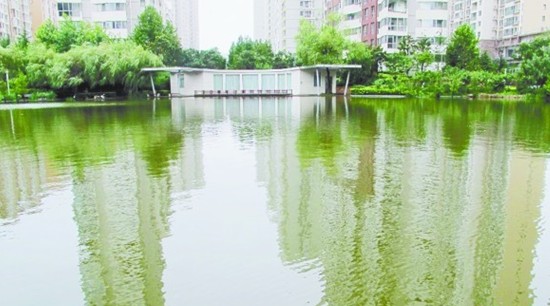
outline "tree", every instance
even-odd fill
[[[131,37],[134,42],[155,54],[160,55],[165,65],[176,65],[178,61],[182,56],[182,51],[176,31],[172,24],[168,22],[164,24],[161,16],[154,7],[148,6],[138,18],[138,23],[134,29]]]
[[[162,63],[159,57],[141,47],[129,40],[124,41],[106,42],[96,46],[87,44],[75,47],[64,53],[56,53],[40,44],[30,46],[28,53],[28,81],[31,86],[47,89],[53,89],[59,92],[70,92],[79,90],[93,90],[107,88],[129,92],[135,91],[139,85],[145,82],[145,75],[141,73],[141,68],[160,66]]]
[[[201,55],[204,68],[215,69],[225,69],[226,67],[227,62],[225,58],[216,47],[212,49],[207,50],[199,52]]]
[[[379,48],[373,48],[369,47],[363,43],[359,42],[348,42],[347,50],[346,63],[349,64],[356,64],[362,67],[360,71],[354,71],[351,75],[350,80],[350,84],[354,85],[359,84],[367,84],[372,82],[376,76],[378,71],[378,64],[376,56]]]
[[[339,19],[337,15],[329,15],[326,22],[318,29],[307,20],[302,20],[300,24],[300,28],[296,38],[297,42],[297,62],[302,65],[331,64],[340,64],[344,62],[344,52],[346,45],[346,40],[342,33],[339,31],[338,26]],[[330,71],[327,67],[326,72],[326,93],[331,93],[330,85],[332,78]]]
[[[1,37],[0,40],[0,47],[5,48],[6,48],[11,44],[11,40],[10,40],[9,36],[5,36],[7,37]]]
[[[384,63],[386,68],[389,73],[394,74],[401,74],[408,75],[413,66],[413,61],[411,57],[399,52],[400,53],[396,53],[388,54],[385,59]]]
[[[520,68],[517,75],[518,79],[518,89],[524,92],[531,92],[540,90],[540,88],[549,89],[550,79],[550,37],[541,37],[530,42],[521,44],[518,49],[516,59],[521,61]],[[546,94],[550,94],[550,90],[544,93]]]
[[[498,68],[495,62],[488,53],[489,52],[483,51],[479,58],[479,68],[484,71],[491,72],[496,72]]]
[[[292,53],[285,51],[279,51],[274,55],[273,62],[273,68],[278,69],[280,69],[294,67],[296,63],[296,59],[294,55]]]
[[[478,66],[479,55],[478,40],[473,30],[469,24],[461,24],[455,31],[452,36],[446,51],[446,62],[448,66],[468,70],[475,70]]]
[[[228,63],[228,69],[271,69],[273,66],[273,61],[274,55],[270,43],[261,41],[256,41],[249,38],[239,37],[238,41],[232,44],[229,52]]]
[[[413,36],[408,35],[403,37],[399,40],[398,47],[399,52],[406,55],[411,55],[414,53],[415,49],[415,43],[412,37]]]
[[[37,31],[36,36],[38,42],[42,43],[58,52],[66,52],[75,46],[86,44],[98,45],[105,41],[111,41],[102,27],[85,22],[79,21],[74,21],[66,16],[61,21],[58,27],[49,20],[40,26]]]
[[[221,69],[225,69],[226,65],[226,60],[220,52],[216,48],[204,51],[200,51],[195,49],[187,49],[183,50],[181,58],[178,62],[178,64],[187,67],[198,68]]]
[[[425,37],[420,39],[414,44],[414,48],[415,52],[413,56],[416,67],[420,72],[424,72],[427,67],[434,62],[435,58],[433,53],[432,53],[430,40]]]

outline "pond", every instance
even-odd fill
[[[0,297],[3,305],[471,305],[546,305],[550,304],[550,105],[500,102],[351,99],[296,97],[280,99],[182,99],[90,105],[71,104],[39,105],[24,108],[5,106],[0,110]]]

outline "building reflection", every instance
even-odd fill
[[[167,218],[169,214],[170,181],[168,177],[152,177],[148,175],[146,162],[134,153],[128,152],[120,152],[111,164],[86,168],[81,179],[75,180],[73,189],[75,220],[78,226],[81,249],[81,264],[82,286],[87,303],[91,305],[162,305],[164,301],[162,291],[162,274],[164,263],[160,241],[168,232]]]
[[[537,226],[544,187],[545,158],[513,148],[514,120],[504,118],[496,111],[492,117],[455,119],[463,110],[450,109],[445,106],[427,106],[445,108],[431,113],[423,109],[405,113],[401,109],[371,104],[355,107],[348,118],[343,102],[326,101],[310,103],[306,101],[300,105],[312,107],[300,121],[278,121],[273,136],[257,145],[258,179],[266,185],[270,208],[275,212],[274,221],[278,223],[281,257],[284,262],[299,269],[320,268],[323,274],[324,288],[323,304],[343,305],[433,303],[438,304],[505,304],[511,301],[518,304],[532,304],[534,293],[530,290],[533,274],[534,251],[539,233]],[[277,131],[296,129],[297,123],[299,132],[288,135]]]
[[[45,185],[54,183],[58,180],[55,170],[47,164],[46,157],[43,153],[24,150],[13,150],[9,149],[0,149],[0,220],[13,220],[20,214],[38,207],[44,195]]]

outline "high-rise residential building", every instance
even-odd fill
[[[87,0],[57,0],[56,17],[59,18],[66,15],[73,20],[81,20],[98,24],[112,37],[125,38],[129,36],[138,21],[138,16],[142,13],[146,6],[152,6],[159,11],[164,20],[168,20],[173,21],[174,12],[171,1],[132,0],[107,2],[103,1]]]
[[[198,0],[174,0],[175,6],[175,19],[174,21],[182,47],[187,48],[199,49],[199,35]]]
[[[325,8],[327,15],[333,13],[339,14],[341,17],[340,28],[344,34],[347,38],[353,41],[362,41],[362,0],[327,0],[325,4],[326,6]]]
[[[37,29],[47,20],[57,21],[57,1],[53,0],[30,0],[30,8],[31,22],[32,34],[36,33]]]
[[[550,9],[550,0],[530,0],[512,1],[500,0],[498,8],[499,13],[498,20],[498,24],[496,50],[499,56],[506,58],[510,58],[519,44],[523,42],[528,41],[549,31],[550,29],[550,21],[547,16]]]
[[[499,35],[499,28],[503,30],[502,17],[499,11],[500,0],[479,1],[479,0],[468,1],[462,0],[452,0],[450,7],[450,29],[452,33],[460,24],[469,24],[478,37],[481,49],[489,51],[495,50],[495,45]],[[508,2],[513,3],[513,1],[509,1]]]
[[[448,25],[449,14],[448,7],[448,1],[432,1],[428,2],[417,0],[378,0],[378,44],[385,50],[389,52],[395,52],[398,50],[399,42],[403,37],[410,36],[414,39],[425,38],[430,38],[435,49],[440,42],[439,37],[448,37],[449,30]],[[433,50],[437,52],[440,50]]]
[[[368,45],[374,46],[377,44],[378,22],[378,0],[363,0],[362,7],[362,33],[361,40]]]
[[[294,0],[290,1],[282,0],[258,0],[254,2],[254,38],[270,42],[274,51],[285,51],[296,52],[296,38],[301,20],[308,20],[317,25],[319,25],[323,19],[324,15],[324,0]]]
[[[19,36],[24,35],[30,36],[32,32],[31,27],[30,0],[0,0],[0,37],[8,37],[11,39],[17,39]]]
[[[450,30],[453,31],[461,24],[466,23],[470,24],[480,41],[480,48],[488,52],[494,56],[502,56],[505,58],[510,58],[517,47],[521,42],[529,40],[549,30],[550,30],[550,20],[547,20],[548,11],[550,8],[550,0],[488,0],[484,1],[478,0],[450,0]]]
[[[98,24],[105,29],[110,36],[120,38],[125,38],[129,36],[138,22],[138,17],[148,5],[155,8],[165,21],[170,21],[176,29],[179,37],[181,45],[185,48],[198,48],[198,0],[107,0],[103,1],[93,0],[35,0],[37,9],[41,3],[43,10],[50,7],[52,1],[54,4],[54,14],[44,11],[43,16],[32,17],[37,20],[37,25],[33,25],[33,28],[39,26],[38,22],[42,21],[49,18],[55,20],[65,15],[74,20],[81,20]]]

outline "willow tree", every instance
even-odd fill
[[[326,22],[319,28],[318,28],[310,22],[306,20],[301,20],[299,31],[296,37],[297,45],[297,62],[301,65],[307,66],[321,64],[340,64],[344,63],[344,52],[347,43],[345,38],[338,28],[339,18],[337,15],[329,15]],[[330,86],[332,78],[328,67],[326,70],[327,75],[326,90],[327,94],[331,92]]]

